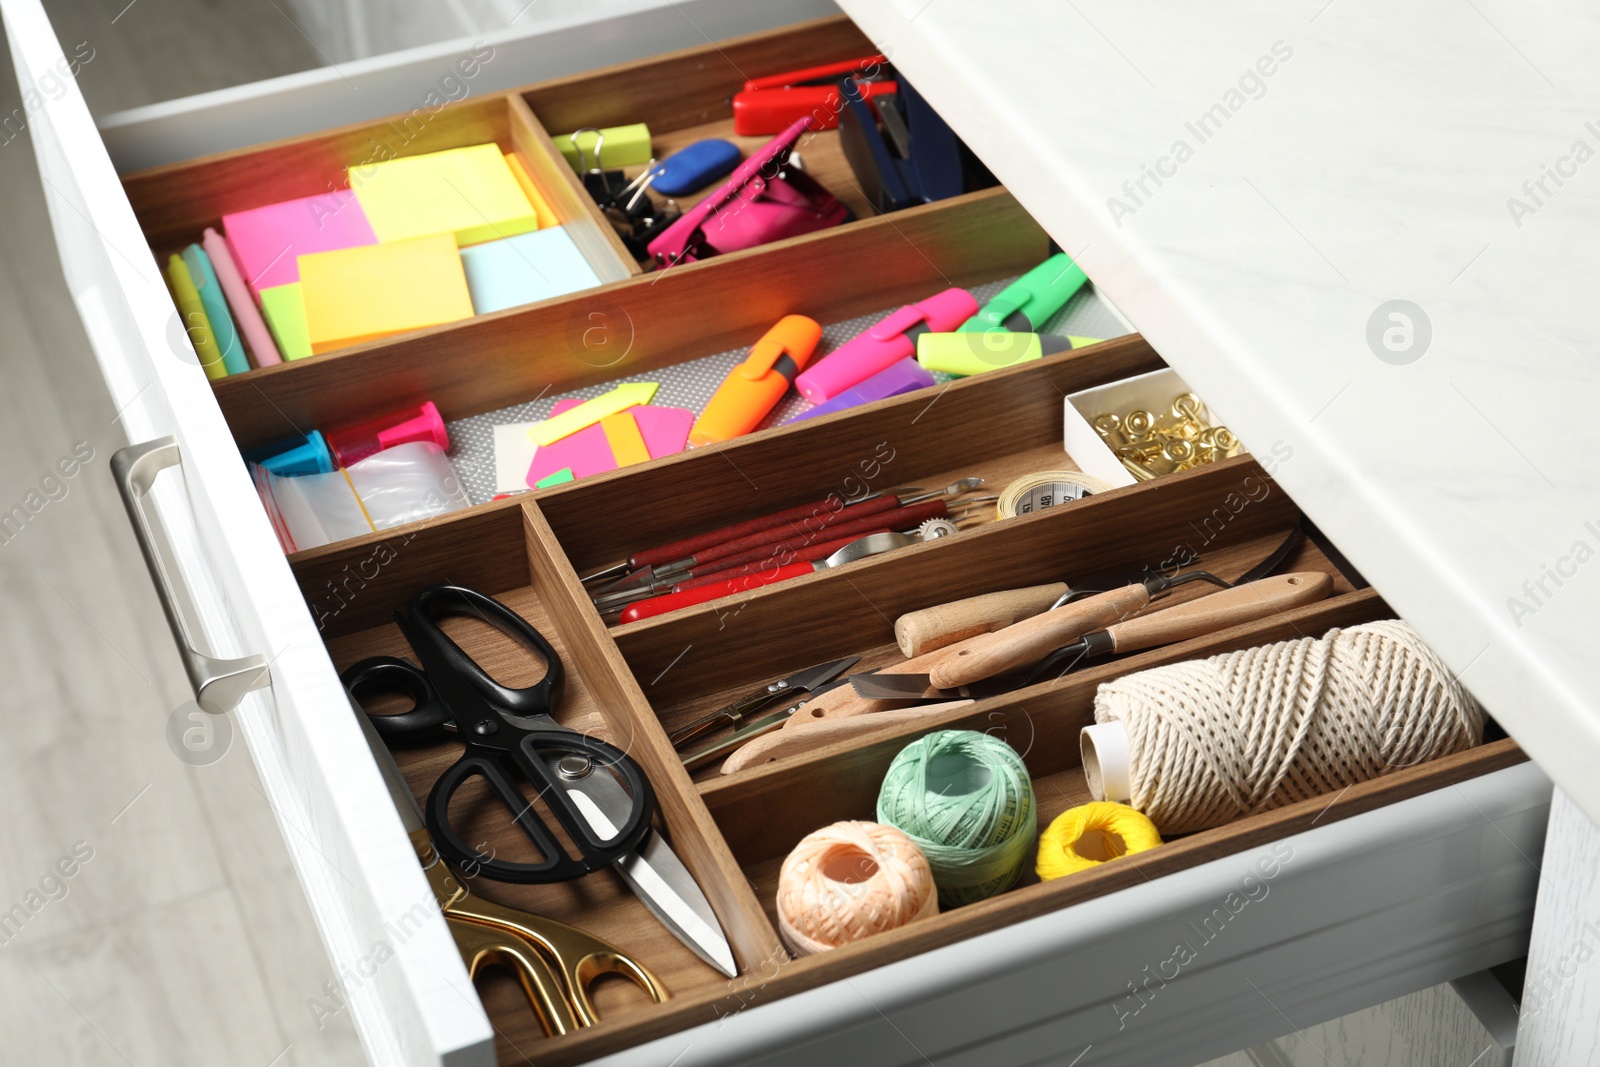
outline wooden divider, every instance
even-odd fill
[[[627,249],[579,178],[521,96],[513,93],[508,97],[510,137],[531,178],[561,219],[569,235],[603,282],[619,281],[642,273],[643,268]]]
[[[1008,193],[995,189],[917,208],[553,299],[218,380],[214,393],[235,437],[245,449],[286,434],[285,426],[319,426],[348,418],[353,401],[367,412],[432,399],[448,419],[461,418],[554,392],[562,392],[752,344],[785,313],[807,312],[835,321],[921,299],[949,285],[973,285],[1014,275],[1047,258],[1050,240]],[[608,346],[596,351],[586,342],[603,333]]]
[[[720,918],[742,968],[757,968],[765,961],[785,955],[783,949],[671,745],[617,649],[590,609],[587,598],[536,504],[524,506],[527,558],[533,578],[541,591],[553,623],[564,636],[575,669],[584,676],[610,724],[613,744],[624,748],[639,764],[653,784],[674,848],[697,879]]]

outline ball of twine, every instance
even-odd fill
[[[781,868],[776,901],[781,935],[791,950],[801,957],[830,949],[937,914],[935,888],[928,862],[908,836],[893,827],[862,821],[841,821],[809,834],[787,856]]]
[[[1195,831],[1308,798],[1336,792],[1350,785],[1480,744],[1486,716],[1481,708],[1407,623],[1381,621],[1330,631],[1321,637],[1288,641],[1142,671],[1100,686],[1094,703],[1097,722],[1121,721],[1128,734],[1132,806],[1148,815],[1165,834]]]
[[[1149,818],[1133,808],[1119,803],[1099,801],[1072,808],[1058,816],[1040,836],[1036,870],[1041,881],[1048,881],[1094,867],[1119,857],[1152,849],[1162,843],[1159,832]]]
[[[1034,840],[1037,827],[1035,801],[1028,772],[1020,756],[1006,743],[983,733],[972,731],[938,731],[907,745],[892,761],[881,787],[877,807],[877,818],[906,832],[928,859],[942,906],[955,907],[992,896],[1015,885]]]

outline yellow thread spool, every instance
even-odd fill
[[[1121,856],[1146,851],[1162,844],[1160,834],[1149,818],[1131,807],[1107,801],[1098,801],[1072,808],[1057,817],[1040,836],[1036,871],[1041,881],[1048,881],[1094,867]]]

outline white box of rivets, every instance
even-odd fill
[[[1134,485],[1137,480],[1093,427],[1093,419],[1102,414],[1126,415],[1131,410],[1144,409],[1161,416],[1169,413],[1174,398],[1191,391],[1183,379],[1171,367],[1069,394],[1064,400],[1064,449],[1081,471],[1116,487]]]

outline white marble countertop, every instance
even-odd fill
[[[1260,456],[1288,456],[1272,468],[1281,484],[1593,820],[1600,816],[1600,326],[1600,8],[1575,0],[1525,4],[1507,0],[1241,0],[1204,4],[1130,0],[840,0],[844,7],[1156,347]],[[1395,299],[1416,305],[1409,345],[1400,324],[1375,314]]]

